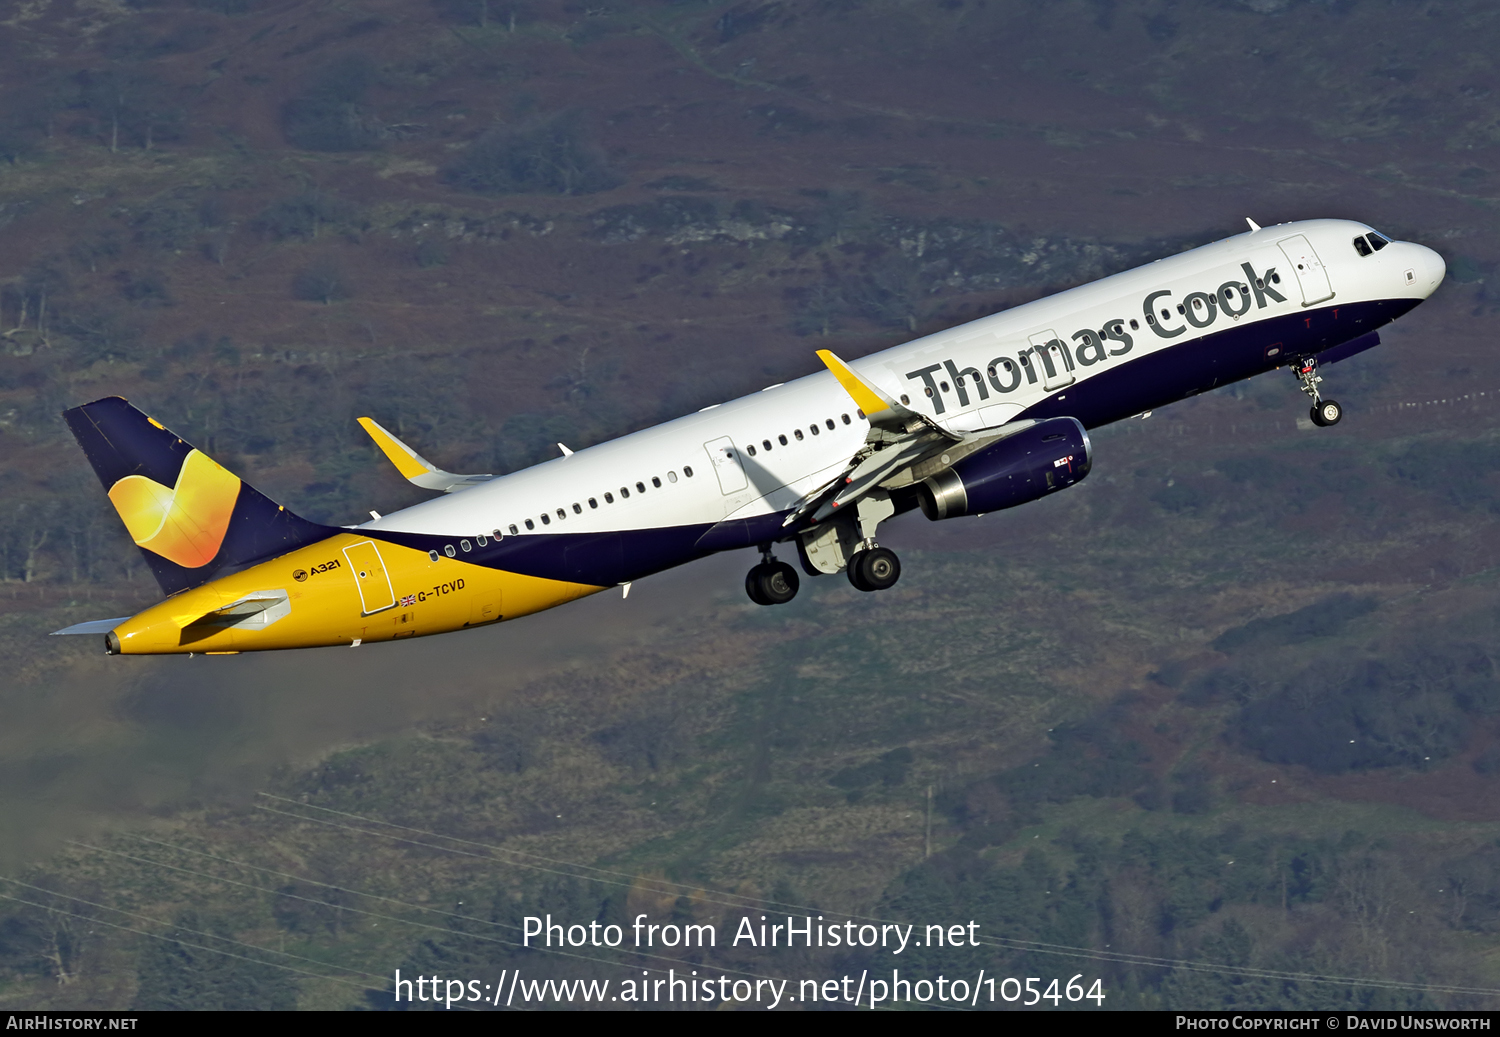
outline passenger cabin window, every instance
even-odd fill
[[[549,516],[545,512],[539,517],[544,525],[549,525],[551,520]]]
[[[787,437],[783,434],[778,436],[778,442],[784,446],[788,445],[788,441]]]
[[[800,428],[794,430],[794,436],[799,442],[805,439],[804,434]]]
[[[846,412],[840,416],[843,424],[848,425],[852,423],[850,417]]]
[[[773,448],[770,439],[766,439],[762,441],[762,446],[765,451],[770,452]]]
[[[643,482],[638,481],[635,485],[638,493],[645,493],[645,487]]]
[[[555,511],[559,520],[563,520],[566,516],[566,512],[564,508],[560,508]]]
[[[830,430],[834,430],[836,426],[834,420],[831,418],[825,420],[826,427]]]
[[[597,498],[588,498],[588,504],[591,509],[597,509],[598,507]]]
[[[614,497],[612,493],[606,492],[604,496],[606,503],[614,503]]]
[[[1363,236],[1357,236],[1353,241],[1353,246],[1356,252],[1362,257],[1371,255],[1373,251],[1369,244]]]
[[[438,562],[440,557],[437,550],[433,549],[428,552],[430,560],[434,562]]]
[[[757,448],[752,444],[747,446],[746,451],[751,456],[756,456],[757,452]]]
[[[626,487],[620,487],[620,494],[623,499],[628,499],[630,495],[630,490]]]
[[[691,478],[693,475],[693,469],[689,466],[684,466],[684,476]]]
[[[471,551],[472,547],[471,543],[466,539],[460,541],[460,546],[463,551],[467,553]]]
[[[511,524],[508,528],[511,535],[518,535],[518,529],[515,524]]]
[[[662,484],[660,478],[653,476],[651,481],[654,488],[660,488]]]
[[[1138,330],[1139,326],[1138,322],[1134,318],[1129,321],[1131,330]]]
[[[581,514],[582,508],[580,504],[576,502],[572,504],[572,508],[575,514]]]
[[[483,535],[479,535],[476,541],[479,547],[484,547],[488,543],[487,538]],[[498,536],[498,530],[497,533]]]
[[[670,471],[667,473],[668,481],[675,484],[678,480],[678,476],[676,475],[675,471]]]
[[[444,553],[450,558],[454,558],[456,555],[453,545],[449,544],[444,546]]]
[[[820,434],[820,429],[817,424],[813,424],[809,426],[809,431],[815,436]]]
[[[528,530],[535,530],[535,524],[532,519],[529,518],[523,521],[525,526]]]

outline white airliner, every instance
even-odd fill
[[[883,520],[918,507],[933,521],[1014,507],[1074,484],[1091,470],[1088,430],[1278,367],[1289,367],[1312,402],[1312,421],[1325,427],[1341,420],[1341,407],[1320,393],[1320,367],[1378,344],[1377,330],[1426,299],[1445,277],[1444,261],[1423,245],[1394,241],[1355,221],[1311,220],[1244,233],[846,363],[819,350],[827,370],[582,450],[504,477],[443,473],[368,417],[360,421],[405,477],[442,496],[355,526],[328,527],[297,518],[118,397],[66,411],[66,419],[168,597],[134,617],[80,624],[57,633],[103,633],[110,654],[217,653],[377,642],[510,620],[721,551],[758,547],[762,559],[747,574],[746,591],[760,605],[785,603],[796,595],[800,576],[845,572],[856,589],[873,592],[897,583],[900,561],[876,536]],[[798,558],[798,568],[773,557],[778,543]]]

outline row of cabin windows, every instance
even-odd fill
[[[1358,236],[1353,239],[1353,247],[1360,256],[1364,257],[1382,249],[1387,245],[1391,243],[1389,239],[1375,232],[1371,232],[1366,236]]]
[[[771,439],[764,439],[760,446],[765,452],[769,452],[774,448]],[[807,427],[812,436],[817,436],[821,434],[821,430],[818,424],[814,423]],[[803,441],[806,437],[803,431],[799,428],[793,431],[792,436],[798,441]],[[789,445],[788,435],[780,434],[775,439],[783,446]],[[751,456],[757,456],[757,447],[753,443],[746,446],[746,452]],[[824,424],[828,430],[833,430],[837,427],[833,418],[826,418]],[[841,421],[845,425],[850,425],[853,421],[848,413],[840,414]],[[862,420],[865,416],[862,410],[855,411]]]
[[[464,552],[470,552],[474,546],[469,539],[462,539],[457,546]],[[450,558],[456,557],[457,552],[451,543],[443,548],[443,554]],[[485,547],[490,539],[481,534],[475,538],[478,546]],[[563,507],[555,510],[556,517],[560,522],[566,518],[567,512]],[[605,503],[610,504],[616,502],[613,492],[605,492],[603,496]],[[496,542],[502,540],[506,533],[500,529],[495,529],[492,536]],[[644,494],[646,490],[645,481],[638,481],[635,485],[637,493]],[[599,508],[598,498],[590,497],[586,502],[591,509]],[[667,481],[674,484],[679,480],[675,471],[668,471]],[[619,491],[621,498],[629,498],[631,494],[630,488],[622,486]],[[543,525],[550,525],[553,519],[548,513],[539,516]],[[583,506],[576,502],[571,505],[574,515],[582,514]],[[525,529],[532,530],[536,528],[535,521],[529,518],[524,520]],[[661,477],[653,476],[650,481],[653,487],[662,488]],[[518,525],[513,523],[507,527],[510,535],[519,535]],[[690,478],[694,475],[692,466],[684,466],[683,475]],[[434,562],[440,559],[439,551],[429,550],[429,557]]]
[[[631,489],[627,486],[620,486],[619,493],[621,499],[628,499],[631,495]],[[648,490],[644,481],[638,481],[634,484],[636,493],[643,494]],[[654,475],[649,481],[654,488],[663,488],[662,478]],[[600,506],[598,498],[590,497],[586,500],[589,509],[596,509]],[[616,499],[613,492],[604,492],[603,499],[606,504],[613,504]],[[553,517],[547,513],[542,513],[539,517],[542,525],[550,525]],[[558,521],[566,520],[567,510],[559,507],[555,512]],[[573,514],[578,515],[583,513],[583,506],[575,501],[571,506]],[[667,479],[668,483],[675,483],[679,480],[675,471],[667,471]],[[532,530],[536,528],[534,520],[529,518],[523,521],[526,530]],[[683,470],[684,476],[690,478],[694,475],[691,466],[685,466]],[[518,534],[519,530],[514,523],[508,527],[512,535]]]

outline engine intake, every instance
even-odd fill
[[[918,487],[920,505],[927,518],[933,521],[966,515],[976,515],[1021,505],[1081,481],[1091,469],[1091,445],[1087,432],[1077,418],[1061,417],[1042,421],[956,463],[951,467],[922,481]]]

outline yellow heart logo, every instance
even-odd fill
[[[132,474],[117,481],[107,493],[136,544],[188,569],[204,566],[217,555],[228,529],[241,485],[240,479],[195,448],[184,461],[174,487],[170,489],[147,477]]]

